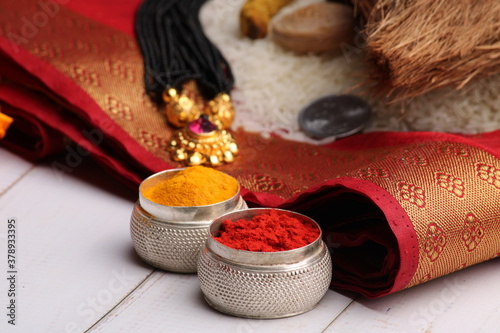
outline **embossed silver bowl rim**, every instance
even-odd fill
[[[266,270],[266,265],[269,265],[269,270],[276,271],[281,269],[288,270],[292,268],[290,265],[296,262],[298,266],[308,265],[308,260],[315,261],[317,260],[313,254],[321,249],[322,239],[322,232],[318,223],[309,217],[302,214],[287,210],[274,208],[252,208],[248,209],[230,212],[220,216],[213,221],[209,228],[209,236],[206,245],[211,251],[227,261],[236,265],[258,265],[260,270]],[[272,210],[296,218],[316,226],[319,230],[319,234],[316,240],[305,246],[291,250],[274,252],[260,252],[240,250],[229,247],[221,243],[214,238],[218,233],[223,222],[228,219],[235,221],[241,219],[249,220],[258,215],[267,214]],[[287,265],[282,267],[278,265]]]
[[[240,188],[239,183],[236,193],[230,198],[224,201],[210,205],[198,206],[168,206],[159,204],[148,199],[143,194],[143,192],[153,186],[155,186],[161,182],[172,177],[177,173],[186,168],[180,168],[176,169],[170,169],[156,173],[143,180],[139,187],[139,202],[142,208],[156,219],[166,222],[182,222],[186,227],[191,224],[196,225],[202,222],[211,221],[226,212],[234,210],[241,205]]]

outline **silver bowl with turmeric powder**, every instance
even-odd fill
[[[195,273],[197,269],[197,261],[201,250],[208,236],[208,229],[210,224],[215,218],[228,212],[248,208],[240,193],[240,187],[236,179],[224,173],[208,167],[196,166],[187,168],[166,170],[155,174],[143,180],[139,187],[139,199],[133,210],[130,225],[132,242],[137,253],[143,261],[155,267],[169,271],[185,273]]]
[[[252,208],[228,213],[214,220],[209,229],[210,234],[199,258],[198,267],[198,277],[201,289],[208,304],[213,308],[221,312],[239,317],[268,319],[294,316],[311,310],[316,307],[327,291],[331,283],[332,271],[331,256],[323,240],[320,226],[309,217],[287,210],[264,208]],[[308,225],[308,229],[298,229],[287,222],[280,226],[271,223],[267,216],[261,227],[255,228],[253,225],[245,235],[242,231],[247,223],[261,223],[262,215],[268,215],[272,218],[272,210],[280,219],[284,216],[290,217]],[[285,233],[294,233],[300,237],[315,228],[317,232],[311,235],[305,245],[287,247],[290,242],[297,244],[296,237],[286,239]],[[221,240],[223,232],[230,233],[225,227],[225,223],[235,223],[234,227],[228,227],[234,231],[229,238],[230,243]],[[269,244],[257,244],[256,238],[267,238],[274,249],[268,250]],[[269,236],[258,236],[269,232]]]

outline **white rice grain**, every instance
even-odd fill
[[[232,96],[237,114],[232,128],[244,127],[246,131],[259,132],[264,136],[275,133],[290,140],[323,143],[310,139],[301,132],[298,123],[298,115],[302,107],[311,101],[324,95],[342,93],[363,80],[362,71],[363,65],[361,52],[342,56],[306,54],[300,55],[285,50],[274,43],[269,37],[259,40],[252,40],[241,35],[239,28],[239,12],[244,0],[211,0],[202,8],[201,19],[207,35],[219,48],[230,64],[236,81]],[[432,92],[401,104],[387,105],[380,101],[369,100],[373,110],[373,118],[364,131],[434,131],[471,134],[495,130],[500,128],[500,76],[494,76],[477,83],[471,88],[458,91],[450,88]],[[282,10],[280,16],[296,8],[319,0],[297,0]]]

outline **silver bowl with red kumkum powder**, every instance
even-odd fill
[[[279,318],[297,315],[313,309],[324,296],[330,285],[332,274],[332,264],[329,252],[321,237],[321,230],[318,224],[309,217],[287,210],[264,208],[254,208],[228,213],[214,220],[209,229],[210,236],[207,240],[198,262],[198,276],[202,292],[209,305],[220,312],[240,317],[255,318]],[[290,219],[304,225],[306,231],[298,231],[313,237],[306,244],[296,248],[284,250],[300,243],[297,239],[302,235],[293,234],[295,229],[290,227]],[[251,233],[255,235],[269,233],[262,247],[255,242],[251,242],[248,250],[232,248],[244,246],[245,238]],[[233,243],[229,246],[223,244],[221,238],[227,223],[235,223],[239,225],[231,229]],[[262,224],[260,228],[248,225],[248,229],[244,224],[254,222],[261,224],[262,220],[270,222]],[[293,240],[285,240],[287,233]],[[238,229],[247,235],[239,234]],[[260,250],[271,251],[275,252],[264,252]]]
[[[196,273],[198,258],[208,236],[208,229],[213,220],[224,213],[247,208],[245,201],[241,198],[239,184],[235,194],[226,200],[212,204],[200,206],[167,206],[148,199],[144,194],[150,188],[158,185],[162,182],[171,178],[185,168],[168,170],[157,173],[145,179],[139,187],[139,200],[135,205],[131,216],[130,227],[132,242],[137,253],[143,261],[151,265],[164,270],[182,273]]]

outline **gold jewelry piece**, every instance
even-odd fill
[[[209,101],[206,109],[206,113],[212,118],[214,122],[219,128],[224,129],[229,128],[232,123],[234,119],[235,113],[234,107],[232,103],[229,95],[225,93],[220,93],[213,99]]]
[[[187,90],[183,89],[179,95],[176,89],[170,88],[163,93],[163,99],[166,104],[166,116],[169,123],[178,128],[185,126],[198,118],[203,113],[200,111],[204,109],[204,105],[187,94]]]
[[[205,164],[216,166],[233,162],[235,157],[239,152],[237,144],[228,129],[234,120],[235,111],[229,95],[225,93],[220,93],[213,99],[207,102],[202,99],[195,81],[188,81],[180,93],[171,87],[163,93],[163,98],[166,103],[166,113],[168,121],[175,127],[181,127],[174,134],[169,144],[169,149],[174,160],[190,165],[200,165]]]
[[[174,160],[184,162],[189,165],[195,165],[208,164],[212,166],[218,166],[227,163],[233,162],[235,157],[239,152],[238,147],[232,135],[226,130],[221,130],[209,120],[207,115],[203,115],[189,125],[175,132],[172,140],[170,141],[169,148],[173,156]]]

